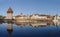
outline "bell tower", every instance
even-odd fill
[[[7,14],[8,19],[13,19],[13,14],[12,16],[13,12],[13,11],[11,7],[10,6],[7,12],[8,16]]]

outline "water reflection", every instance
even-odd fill
[[[12,34],[13,30],[13,24],[17,25],[18,26],[30,26],[35,28],[40,27],[52,26],[51,25],[58,27],[56,26],[60,25],[53,22],[16,22],[12,23],[11,22],[7,23],[8,25],[7,30],[10,36]]]
[[[38,36],[36,35],[41,36],[39,35],[43,36],[42,35],[54,34],[54,36],[56,32],[56,35],[59,31],[60,33],[60,29],[59,25],[52,22],[27,22],[29,23],[25,22],[17,22],[11,23],[13,22],[9,22],[7,23],[6,21],[7,25],[7,29],[5,28],[8,33],[11,37],[13,37],[17,36],[15,37],[20,36],[27,36],[25,37],[30,36]],[[3,22],[0,23],[3,24]],[[2,27],[3,27],[3,26],[2,25]],[[22,27],[21,28],[21,26],[22,26]],[[6,33],[6,32],[5,31],[5,33]],[[50,34],[50,32],[51,32],[51,33]],[[46,34],[43,34],[44,33]],[[7,34],[7,36],[8,36],[8,35]]]
[[[7,30],[10,35],[11,35],[13,30],[13,26],[12,23],[7,23],[8,25]]]
[[[29,23],[25,22],[15,22],[15,24],[19,26],[23,26],[28,25],[34,27],[44,26],[53,25],[53,22],[44,22],[38,21],[40,22],[27,22]]]

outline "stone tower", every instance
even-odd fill
[[[13,12],[13,11],[11,7],[10,6],[7,12],[8,16],[7,14],[8,19],[13,19],[13,14],[12,16]]]

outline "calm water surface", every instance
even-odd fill
[[[8,26],[7,28],[8,24],[6,23],[2,23],[4,24],[0,24],[0,37],[59,37],[60,35],[60,25],[54,26],[55,25],[46,26],[40,27],[42,26],[37,27],[33,27],[28,25],[24,26],[19,26],[15,24],[12,24],[13,30],[14,31],[10,31],[12,32],[7,31]]]

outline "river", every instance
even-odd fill
[[[1,23],[0,26],[0,37],[59,37],[60,35],[60,25],[54,25],[52,24],[44,26],[32,26],[29,24],[24,24],[26,25],[22,24],[19,25],[15,23]],[[37,25],[39,24],[34,23]],[[9,29],[9,30],[8,31],[8,29]]]

